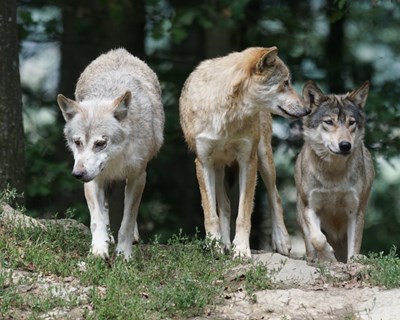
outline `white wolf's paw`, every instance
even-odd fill
[[[283,255],[288,256],[289,256],[291,249],[291,244],[289,236],[286,230],[282,231],[282,230],[277,228],[276,230],[273,230],[272,235],[272,244],[273,250]]]
[[[130,244],[118,243],[116,250],[116,253],[119,255],[123,255],[125,260],[129,260],[131,258],[132,254],[132,244]]]
[[[95,256],[100,257],[104,259],[108,259],[109,258],[108,247],[108,243],[106,242],[104,242],[100,244],[92,244],[90,251],[91,254]]]

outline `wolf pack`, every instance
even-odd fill
[[[253,47],[201,62],[189,76],[183,86],[179,101],[180,121],[184,137],[189,148],[195,155],[195,169],[201,196],[206,237],[216,243],[217,251],[232,252],[235,257],[251,258],[250,240],[251,221],[257,176],[259,172],[267,192],[272,228],[272,250],[287,256],[291,250],[290,238],[284,222],[282,204],[276,185],[276,173],[271,142],[272,136],[272,114],[292,120],[302,119],[304,142],[296,161],[294,178],[297,191],[297,220],[303,235],[307,261],[347,261],[360,252],[362,241],[365,214],[374,176],[374,168],[370,153],[364,143],[366,121],[365,108],[369,90],[368,81],[352,91],[342,94],[335,93],[325,94],[313,80],[306,83],[301,97],[293,88],[289,69],[279,57],[277,47]],[[124,212],[117,238],[116,252],[127,259],[131,258],[133,245],[139,241],[137,218],[142,195],[146,182],[146,171],[148,163],[159,151],[163,143],[164,117],[160,85],[157,76],[147,64],[121,47],[101,55],[89,64],[79,77],[73,100],[59,94],[57,101],[66,122],[64,132],[67,144],[74,157],[73,176],[84,183],[84,193],[90,213],[90,226],[92,237],[90,253],[108,259],[110,246],[115,240],[108,230],[110,222],[107,189],[114,181],[125,180]],[[226,169],[230,167],[236,167],[239,194],[236,221],[231,225],[231,206],[226,185]]]

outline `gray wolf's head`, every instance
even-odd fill
[[[335,94],[325,95],[313,81],[310,81],[305,84],[303,91],[303,98],[312,110],[311,114],[303,119],[304,134],[304,138],[321,158],[329,156],[348,156],[361,144],[364,136],[365,120],[365,114],[364,109],[368,95],[369,87],[369,82],[367,81],[358,88],[346,94],[340,95]]]
[[[125,145],[124,145],[126,134],[123,123],[127,115],[131,99],[131,94],[129,91],[114,100],[94,100],[79,102],[69,99],[59,93],[57,101],[66,122],[64,129],[64,134],[69,148],[72,152],[75,160],[72,175],[84,182],[88,182],[100,175],[110,161],[118,157],[124,151]]]
[[[275,46],[270,48],[250,48],[244,51],[247,58],[245,64],[242,68],[250,75],[244,84],[253,102],[262,109],[266,109],[270,112],[290,119],[295,119],[307,115],[310,111],[302,99],[293,88],[291,82],[291,78],[289,70],[282,60],[278,56],[278,50]]]

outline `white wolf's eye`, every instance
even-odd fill
[[[333,121],[331,120],[324,120],[324,123],[328,125],[333,125]]]
[[[76,139],[75,138],[74,143],[76,147],[81,147],[82,146],[82,142],[78,139]]]
[[[105,147],[107,142],[104,140],[99,140],[95,142],[94,145],[95,147],[100,149]]]

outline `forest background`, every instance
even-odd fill
[[[18,38],[14,35],[0,41],[13,41],[18,43],[23,122],[24,126],[23,153],[17,155],[20,178],[16,184],[19,192],[24,192],[24,201],[28,214],[36,217],[73,217],[88,225],[89,215],[83,195],[83,184],[71,176],[73,158],[66,148],[62,131],[64,122],[56,103],[56,94],[61,93],[72,99],[77,79],[86,65],[99,55],[113,48],[123,47],[149,64],[157,74],[162,85],[164,106],[166,115],[165,142],[158,156],[149,164],[147,183],[139,212],[139,228],[144,241],[159,234],[161,242],[182,230],[186,235],[203,234],[203,217],[192,155],[187,150],[179,124],[178,101],[182,84],[199,62],[205,59],[220,56],[252,46],[278,46],[280,56],[290,67],[295,88],[300,94],[306,81],[313,78],[325,92],[344,93],[357,87],[367,80],[372,83],[366,109],[368,121],[365,140],[374,160],[376,176],[367,213],[362,251],[388,251],[393,245],[400,246],[400,202],[399,198],[400,180],[400,0],[309,0],[305,1],[287,0],[91,0],[18,0],[9,3],[15,6],[18,28]],[[282,197],[287,227],[292,235],[300,233],[296,221],[296,192],[293,176],[295,159],[302,144],[301,122],[274,117],[274,131],[273,142],[279,192]],[[261,226],[268,205],[263,185],[259,182],[256,195],[252,234],[252,247],[257,248],[261,234],[264,230]],[[120,208],[122,188],[117,186],[114,192],[114,205]],[[13,52],[0,49],[0,61],[11,61]],[[118,215],[110,221],[115,226]],[[0,187],[6,187],[4,178]]]

